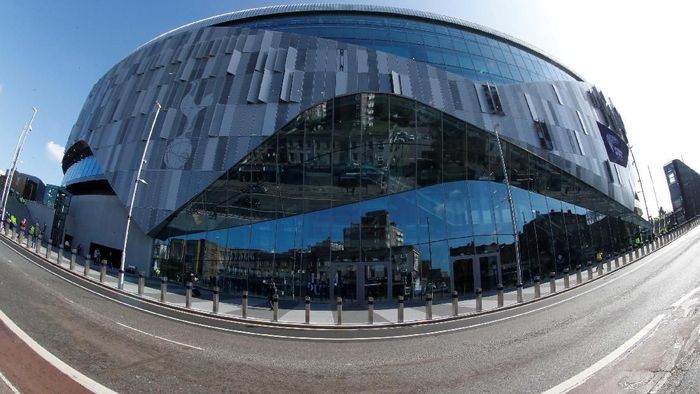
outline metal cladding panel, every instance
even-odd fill
[[[491,130],[499,123],[504,138],[572,172],[582,172],[581,178],[604,193],[610,192],[602,163],[608,158],[599,133],[583,134],[577,111],[591,130],[601,116],[589,101],[586,92],[593,87],[585,82],[557,82],[561,105],[549,82],[499,85],[498,90],[503,106],[503,114],[490,112],[481,84],[423,63],[370,49],[334,41],[287,33],[226,27],[207,28],[205,32],[185,31],[141,48],[111,69],[93,88],[69,138],[68,147],[80,139],[87,140],[119,199],[126,205],[145,138],[153,116],[155,98],[161,100],[165,110],[158,121],[147,157],[147,182],[159,186],[140,188],[134,220],[146,233],[155,230],[162,220],[198,194],[264,140],[309,107],[337,96],[365,92],[396,93],[436,108],[483,129]],[[525,97],[527,93],[540,113],[545,114],[556,150],[542,149]],[[168,73],[149,66],[138,73],[143,60],[155,65],[162,54],[179,60]],[[633,194],[628,182],[615,188],[616,200],[630,209],[634,207]],[[571,130],[577,130],[587,156],[581,156],[570,142]],[[214,72],[208,64],[222,64],[221,72]],[[622,175],[629,177],[629,169],[621,168]],[[341,49],[344,65],[339,66]],[[145,80],[151,81],[147,87],[140,83]],[[123,110],[114,111],[124,101]],[[102,117],[118,123],[103,122]],[[215,42],[221,42],[217,51]]]

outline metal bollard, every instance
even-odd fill
[[[219,313],[219,290],[220,290],[218,286],[214,286],[213,288],[212,301],[213,302],[212,307],[212,311],[215,315]]]
[[[533,281],[534,283],[534,298],[540,298],[541,295],[540,290],[540,278],[539,276],[535,276]]]
[[[76,258],[76,254],[77,250],[76,249],[72,249],[71,252],[70,263],[69,267],[70,271],[73,271],[75,266]]]
[[[63,245],[59,246],[57,253],[56,264],[59,265],[61,264],[62,257],[63,251]]]
[[[372,325],[373,324],[374,310],[374,298],[370,296],[368,298],[367,304],[368,302],[368,324]]]
[[[140,271],[139,273],[138,286],[138,294],[139,296],[143,296],[144,292],[145,280],[143,272]]]
[[[570,287],[569,269],[568,268],[564,268],[563,272],[564,284],[564,288],[567,289]]]
[[[588,262],[587,271],[587,276],[588,280],[592,280],[593,276],[592,271],[592,267],[591,262]]]
[[[616,269],[620,267],[620,262],[621,256],[620,258],[619,256],[615,258],[615,267]]]
[[[84,276],[87,277],[88,277],[91,263],[91,261],[90,257],[86,257],[84,264]]]
[[[245,319],[246,318],[248,317],[248,290],[243,290],[243,294],[241,297],[241,317]]]
[[[404,296],[399,295],[401,296],[398,296],[398,300],[397,319],[398,323],[402,323],[404,320]]]
[[[124,273],[126,272],[120,268],[118,271],[118,278],[125,278]],[[122,283],[117,282],[117,285],[120,290],[123,290],[125,285],[125,284],[124,280]]]
[[[100,279],[100,283],[104,283],[105,278],[106,276],[107,264],[106,260],[102,260],[101,264]]]
[[[610,272],[612,268],[611,267],[611,261],[609,260],[607,261],[606,262],[606,268],[607,272]]]
[[[26,248],[29,249],[30,249],[30,240],[31,236],[29,235],[27,235],[26,238]]]
[[[459,314],[458,294],[458,292],[457,291],[453,291],[452,294],[452,308],[453,316],[458,316]]]
[[[628,263],[632,263],[633,261],[633,252],[631,251],[626,255],[628,255],[627,260]]]
[[[50,256],[50,253],[52,246],[51,242],[47,242],[45,253],[45,259],[49,260]]]
[[[273,316],[272,321],[277,322],[278,320],[279,304],[279,299],[277,294],[274,294],[273,297]]]
[[[556,273],[554,272],[550,272],[550,294],[555,293],[556,291],[556,281],[555,283]]]
[[[161,284],[160,291],[161,289],[160,296],[160,302],[164,302],[166,301],[167,285],[167,277],[162,277],[161,280]]]
[[[426,295],[426,300],[425,319],[428,320],[432,320],[432,310],[433,294],[431,293]]]
[[[341,325],[342,323],[342,297],[337,297],[336,301],[336,305],[337,319],[336,324]]]
[[[477,288],[475,289],[476,299],[476,312],[481,312],[482,310],[483,305],[482,302],[483,302],[482,297],[482,290],[481,288]]]
[[[579,263],[576,267],[576,281],[577,285],[581,284],[582,283],[582,279],[581,266]]]
[[[280,301],[279,296],[276,294],[272,296],[272,321],[276,321],[279,317],[280,305]]]
[[[518,283],[516,286],[517,300],[518,303],[522,303],[523,301],[523,297],[522,293],[523,285],[522,283]]]
[[[603,274],[603,263],[601,262],[600,261],[597,265],[597,274],[598,276],[602,276]]]
[[[306,296],[305,299],[305,322],[306,324],[310,324],[310,308],[311,300],[309,296]]]
[[[35,248],[35,252],[38,256],[40,252],[40,248],[41,240],[38,236],[34,246]]]
[[[247,318],[248,297],[248,292],[249,291],[245,290],[242,295],[242,302],[241,306],[242,310],[242,318]]]
[[[191,307],[192,287],[192,282],[188,282],[186,283],[185,302],[185,307],[188,309],[192,308]]]
[[[497,307],[500,308],[504,306],[504,288],[502,284],[500,282],[497,286]]]
[[[640,252],[639,248],[634,251],[635,260],[638,260],[640,257]]]

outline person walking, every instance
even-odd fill
[[[268,303],[271,311],[272,309],[273,311],[274,303],[274,296],[277,292],[276,286],[274,282],[271,282],[268,287],[267,295]]]
[[[20,231],[18,234],[18,242],[21,238],[21,237],[23,233],[26,238],[27,234],[27,219],[25,218],[23,218],[20,223]]]

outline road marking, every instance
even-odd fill
[[[697,288],[691,291],[682,297],[677,301],[670,306],[674,309],[676,309],[679,307],[686,301],[699,291],[700,291],[700,287]]]
[[[0,320],[16,335],[36,353],[50,364],[82,386],[91,391],[97,393],[116,393],[116,392],[102,385],[79,372],[55,356],[35,341],[11,320],[5,313],[0,310]]]
[[[612,352],[580,373],[552,388],[544,392],[543,394],[565,393],[575,388],[583,383],[594,374],[627,352],[641,340],[658,325],[665,316],[663,313],[655,318],[635,335]]]
[[[480,327],[502,322],[545,310],[582,296],[615,282],[641,269],[664,255],[670,253],[671,249],[665,248],[652,255],[645,256],[649,260],[635,263],[633,268],[614,277],[595,287],[545,306],[510,316],[470,325],[422,333],[354,338],[326,338],[260,333],[213,326],[166,315],[135,306],[99,293],[55,273],[17,252],[14,248],[10,248],[14,252],[39,268],[73,285],[107,300],[114,302],[145,313],[190,325],[229,333],[287,340],[319,341],[326,342],[344,342],[367,341],[411,338],[456,332]],[[244,325],[256,325],[256,321],[244,321],[238,323]],[[302,331],[306,328],[282,327],[285,329]],[[395,327],[390,326],[385,327],[377,327],[376,330],[387,330]],[[442,322],[436,322],[432,324],[438,324],[454,321],[450,320]],[[10,246],[3,239],[2,241],[6,246]],[[318,329],[319,331],[333,329]],[[271,326],[264,326],[265,329]],[[216,319],[213,315],[211,318]]]
[[[14,394],[20,394],[20,391],[3,375],[0,371],[0,378],[10,389]]]
[[[127,325],[119,322],[114,322],[117,324],[125,328],[127,328],[148,336],[149,336],[168,342],[182,346],[190,348],[199,350],[203,350],[203,348],[179,342],[172,340],[159,336],[143,331]]]

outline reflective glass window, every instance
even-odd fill
[[[469,190],[466,182],[460,181],[455,182],[449,182],[442,185],[445,199],[445,216],[446,230],[448,238],[464,238],[473,235],[473,227],[471,217],[471,199],[469,195]]]
[[[389,100],[390,116],[389,120],[390,130],[390,142],[391,140],[389,165],[390,177],[388,188],[390,193],[405,190],[414,189],[416,182],[416,113],[414,101],[390,95]]]
[[[310,15],[290,17],[270,16],[263,20],[229,23],[238,26],[269,29],[331,39],[372,48],[434,65],[471,78],[493,82],[502,82],[536,80],[572,80],[573,78],[557,67],[515,46],[473,32],[445,26],[439,23],[423,22],[402,18],[397,16],[387,17],[354,14]],[[487,66],[467,61],[454,60],[452,49],[467,57],[480,56],[506,63],[513,64],[528,70],[527,73],[515,73],[509,68],[490,67],[490,77],[478,72],[487,70]],[[435,50],[426,52],[425,46]],[[528,58],[527,62],[522,61],[523,56]],[[386,41],[391,41],[393,45],[388,45]]]
[[[442,162],[443,158],[442,139],[442,123],[441,112],[419,104],[417,112],[417,137],[416,141],[417,181],[418,186],[426,186],[438,183],[442,181]]]
[[[304,187],[303,195],[305,206],[303,211],[313,211],[331,207],[333,196],[333,171],[332,160],[333,138],[333,101],[328,101],[306,111],[304,130],[305,134],[303,144],[304,155],[303,176]]]
[[[361,187],[362,141],[361,113],[362,109],[362,102],[361,95],[354,95],[335,98],[333,151],[332,156],[335,192],[335,200],[341,204],[347,202],[361,200]]]
[[[503,141],[503,158],[510,179],[516,225],[514,230],[498,146],[493,135],[411,100],[390,95],[365,93],[338,98],[311,108],[262,143],[173,216],[161,234],[153,256],[164,274],[179,281],[192,271],[201,276],[203,286],[218,284],[224,293],[263,295],[274,281],[282,298],[297,299],[307,295],[323,303],[341,295],[349,303],[362,302],[370,295],[381,301],[403,294],[408,299],[419,299],[431,291],[438,300],[456,289],[461,297],[473,297],[475,287],[493,291],[499,282],[510,288],[516,283],[515,242],[519,243],[523,281],[530,282],[535,275],[546,281],[549,274],[587,262],[599,250],[609,253],[626,248],[638,229],[619,219],[601,194],[551,164]],[[99,166],[83,161],[68,169],[66,176],[79,169],[89,173]],[[606,214],[580,207],[591,203],[605,210]]]

